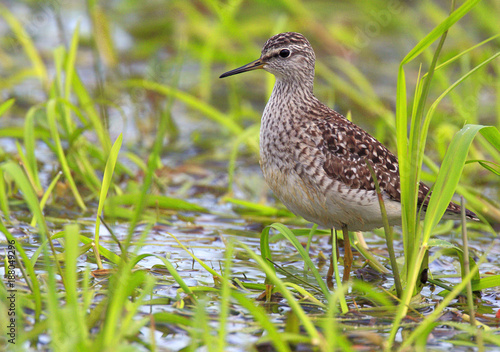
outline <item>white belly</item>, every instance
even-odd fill
[[[349,191],[346,187],[336,182],[327,190],[319,190],[317,185],[305,181],[293,170],[282,171],[275,167],[268,165],[262,169],[266,182],[277,197],[293,213],[326,228],[335,228],[340,230],[344,224],[352,231],[366,231],[383,226],[378,198],[374,191],[354,190]],[[401,224],[401,204],[385,197],[384,202],[391,226]]]

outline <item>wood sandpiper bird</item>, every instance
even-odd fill
[[[220,78],[257,69],[263,69],[275,75],[276,83],[263,113],[260,131],[260,164],[265,180],[273,192],[289,210],[311,222],[330,229],[342,229],[344,237],[344,268],[343,281],[348,281],[353,258],[347,231],[365,231],[384,226],[374,183],[367,162],[373,167],[382,193],[390,225],[401,225],[401,199],[398,161],[395,155],[368,133],[319,101],[313,94],[313,83],[315,72],[315,54],[309,42],[301,33],[288,32],[275,35],[265,43],[259,59],[239,68],[222,74]],[[421,183],[418,192],[418,202],[424,213],[428,200],[429,187]],[[454,203],[450,203],[443,218],[448,219],[460,219],[461,207]],[[466,210],[466,218],[474,220],[479,220],[472,211]]]

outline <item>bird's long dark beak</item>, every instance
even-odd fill
[[[241,73],[249,71],[258,69],[262,69],[264,66],[264,64],[261,59],[258,59],[243,66],[227,72],[221,75],[219,78],[222,78]]]

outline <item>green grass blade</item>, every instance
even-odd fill
[[[157,322],[168,324],[173,324],[177,326],[181,326],[183,328],[187,327],[191,327],[193,325],[193,321],[190,317],[188,318],[175,313],[165,312],[159,312],[153,314],[156,323]]]
[[[454,89],[461,83],[473,74],[486,65],[491,62],[495,59],[500,56],[500,52],[499,52],[485,60],[470,70],[451,85],[436,99],[430,107],[427,113],[426,119],[424,120],[424,124],[422,130],[423,132],[421,138],[421,145],[424,145],[432,118],[437,107],[440,102]]]
[[[323,328],[327,345],[325,351],[351,351],[355,350],[351,347],[347,337],[343,333],[337,321],[336,316],[338,313],[338,302],[342,299],[346,292],[339,292],[342,290],[338,289],[332,292],[328,300],[328,306],[327,310],[326,315],[323,320],[323,324],[319,325]],[[354,286],[359,285],[357,282],[354,282]],[[346,286],[343,287],[347,288]]]
[[[77,224],[69,224],[65,226],[64,233],[65,244],[64,251],[64,271],[66,287],[66,302],[68,307],[73,310],[76,315],[79,316],[78,303],[78,296],[77,271],[78,249],[78,242],[80,234],[79,225]],[[78,325],[84,328],[79,323]]]
[[[119,62],[119,58],[114,46],[113,39],[112,26],[106,14],[107,10],[100,5],[99,1],[88,1],[88,11],[92,20],[92,25],[93,37],[96,43],[95,43],[101,57],[107,66],[114,68]]]
[[[472,285],[472,290],[475,291],[479,291],[487,289],[496,287],[500,287],[500,275],[494,275],[492,276],[486,277],[479,280],[473,280],[471,281]]]
[[[454,24],[469,12],[480,0],[469,0],[465,2],[461,6],[454,11],[442,22],[437,26],[418,43],[405,57],[401,62],[401,66],[413,60],[425,50],[441,36],[445,32]]]
[[[181,243],[173,234],[169,233],[168,233],[179,245],[185,251],[206,270],[209,272],[215,277],[219,278],[220,279],[224,279],[221,275],[211,268],[201,260],[198,258]]]
[[[72,80],[74,94],[75,94],[83,110],[86,114],[86,116],[89,120],[93,130],[96,134],[101,144],[102,149],[104,154],[108,155],[111,148],[111,143],[110,139],[109,134],[99,116],[99,115],[94,106],[94,101],[90,95],[87,91],[80,78],[76,71]]]
[[[99,335],[97,345],[100,350],[111,350],[118,346],[126,334],[132,336],[138,333],[138,329],[146,323],[147,319],[138,320],[134,325],[134,317],[140,307],[151,293],[153,289],[155,280],[152,276],[148,275],[143,271],[133,271],[130,262],[121,262],[125,264],[110,278],[109,303],[105,315],[105,321]],[[132,296],[136,297],[132,301],[128,298]]]
[[[47,188],[40,201],[40,208],[43,210],[48,199],[56,185],[62,175],[62,172],[58,172]],[[30,225],[33,227],[37,226],[36,225],[36,219],[37,218],[33,217]]]
[[[28,162],[25,154],[18,140],[15,141],[17,151],[18,153],[18,157],[20,160],[20,165],[23,166],[24,170],[26,173],[26,175],[37,195],[38,197],[41,193],[41,190],[37,190],[33,179],[34,176],[33,176],[29,167],[27,167]]]
[[[233,258],[234,248],[233,240],[231,238],[227,243],[225,253],[223,274],[223,278],[221,286],[220,308],[219,319],[218,342],[218,351],[222,351],[226,350],[227,326],[228,318],[230,311],[231,286],[231,270]]]
[[[404,351],[418,338],[422,334],[424,330],[428,329],[429,324],[433,324],[440,315],[445,308],[464,290],[468,282],[476,275],[480,265],[486,261],[487,257],[487,253],[489,253],[497,241],[493,241],[487,250],[482,256],[479,261],[477,266],[475,266],[473,270],[471,270],[467,276],[463,278],[462,282],[455,286],[453,290],[436,306],[431,314],[427,315],[423,321],[413,330],[411,334],[405,338],[402,344],[399,349],[399,351]]]
[[[96,256],[99,256],[98,248],[99,244],[99,238],[100,226],[101,222],[100,217],[102,213],[107,196],[109,188],[112,182],[112,179],[116,163],[118,156],[122,143],[123,136],[120,134],[113,145],[110,152],[108,159],[104,172],[102,183],[101,191],[99,197],[99,203],[97,212],[96,216],[95,235],[94,239],[96,246],[97,251]]]
[[[390,350],[401,322],[406,313],[414,289],[417,276],[417,270],[424,259],[426,246],[420,246],[420,235],[417,239],[418,228],[417,207],[417,187],[421,170],[421,164],[423,157],[422,133],[415,129],[422,131],[421,118],[427,90],[423,86],[417,85],[418,98],[415,104],[419,104],[416,109],[414,105],[412,120],[412,132],[408,141],[407,132],[408,117],[407,113],[405,72],[403,67],[418,56],[440,37],[445,35],[449,28],[472,9],[479,0],[468,0],[453,12],[418,43],[401,62],[398,73],[396,118],[398,151],[400,170],[403,236],[405,252],[405,268],[404,275],[407,279],[408,285],[405,290],[400,307],[395,317],[386,350]],[[437,54],[444,41],[441,40],[431,65],[430,75],[425,82],[427,86],[436,65]]]
[[[193,203],[191,203],[182,199],[160,195],[146,195],[144,202],[145,207],[183,211],[189,211],[209,213],[208,209]],[[135,205],[141,194],[133,193],[128,194],[116,195],[107,199],[105,204],[106,208]]]
[[[13,98],[11,98],[0,104],[0,117],[15,103],[15,99]]]
[[[243,294],[233,290],[231,293],[232,297],[237,300],[240,305],[249,311],[249,312],[258,323],[267,333],[270,340],[273,344],[274,348],[278,351],[283,352],[291,352],[289,345],[282,337],[282,333],[278,331],[274,323],[270,321],[270,320],[264,309],[261,306],[255,305],[255,303],[247,298]]]
[[[272,253],[270,249],[269,242],[270,232],[271,228],[270,226],[266,226],[263,230],[260,237],[260,246],[261,256],[263,260],[270,269],[275,273],[275,268],[273,264],[271,263],[272,259]],[[266,283],[268,283],[268,279],[266,275]]]
[[[5,126],[7,127],[2,127],[0,130],[0,137],[8,137],[21,139],[24,138],[24,130],[22,127],[18,126],[13,127],[9,127]],[[50,134],[48,131],[44,130],[36,130],[35,133],[35,137],[38,138],[46,138],[44,139],[50,138]]]
[[[117,265],[122,261],[120,256],[106,248],[101,245],[100,244],[98,250],[100,255],[103,256],[111,262]],[[80,236],[80,242],[81,242],[87,245],[93,244],[94,240],[90,238],[84,236]]]
[[[4,4],[0,4],[0,15],[3,16],[6,21],[15,35],[17,39],[21,45],[24,51],[30,60],[33,66],[35,74],[41,81],[44,89],[48,89],[49,83],[47,71],[42,59],[37,50],[31,38],[22,25],[12,13],[8,9]]]
[[[261,267],[269,278],[273,285],[275,285],[287,301],[289,305],[298,317],[312,341],[313,345],[318,344],[324,339],[322,337],[312,321],[307,315],[288,289],[287,289],[285,285],[268,266],[261,257],[254,253],[248,246],[243,243],[238,244],[245,249],[252,259],[256,261]]]
[[[444,214],[448,205],[452,198],[459,181],[471,143],[478,132],[482,129],[492,129],[498,131],[493,127],[486,127],[478,125],[465,125],[453,138],[444,159],[436,180],[432,194],[429,201],[423,226],[423,238],[424,244],[428,242],[433,230]]]
[[[77,23],[71,40],[70,47],[65,59],[65,71],[64,94],[64,98],[69,102],[71,98],[71,88],[75,70],[75,62],[77,54],[78,43],[79,37],[79,23]],[[63,116],[65,120],[65,126],[69,129],[66,131],[68,135],[72,134],[75,128],[73,121],[72,121],[70,109],[66,104],[64,108]]]
[[[35,218],[36,218],[39,225],[40,234],[42,235],[42,239],[48,239],[49,233],[47,225],[41,209],[39,203],[37,196],[30,182],[27,177],[18,164],[12,161],[10,161],[5,163],[0,166],[3,170],[3,171],[8,173],[15,181],[21,190],[24,198],[30,209]]]
[[[410,174],[410,162],[408,154],[408,141],[407,137],[408,121],[407,98],[406,81],[403,66],[400,64],[397,81],[396,108],[396,124],[397,146],[398,158],[400,175],[401,193],[402,219],[403,239],[409,238],[408,229],[413,228],[415,220],[407,214],[413,213],[413,209],[408,209],[407,206],[410,202],[410,194],[409,189],[404,186],[409,184]]]
[[[56,257],[56,251],[51,240],[49,231],[37,197],[33,188],[27,177],[20,167],[14,161],[10,161],[3,164],[0,167],[12,177],[21,190],[24,198],[33,215],[38,221],[40,234],[43,240],[47,240],[50,245],[53,256]],[[64,277],[62,270],[58,261],[55,261],[55,265],[60,276],[64,284]]]
[[[500,151],[500,134],[498,129],[494,127],[488,127],[481,129],[480,133],[485,137],[487,141],[493,145],[496,149],[498,151]]]
[[[8,199],[5,184],[4,174],[3,169],[0,168],[0,209],[8,222],[10,222],[10,211]],[[2,223],[0,220],[0,224]]]
[[[156,256],[155,254],[155,257],[161,260],[164,264],[174,279],[179,285],[182,290],[187,294],[191,296],[194,301],[196,301],[196,296],[189,286],[188,286],[182,278],[182,277],[169,260],[162,256]]]
[[[132,273],[128,291],[129,295],[125,297],[124,304],[120,307],[121,311],[117,310],[117,314],[119,319],[119,324],[114,326],[110,322],[111,329],[115,328],[115,332],[112,336],[113,340],[108,349],[112,349],[120,343],[123,343],[130,336],[134,336],[140,334],[140,330],[146,325],[149,320],[149,317],[140,318],[139,310],[147,301],[151,297],[156,281],[154,277],[144,272],[138,272]],[[141,273],[144,275],[138,275],[139,278],[135,277],[135,273]],[[128,298],[133,294],[133,299]],[[122,309],[126,305],[126,310]]]
[[[411,156],[408,149],[407,129],[408,117],[407,119],[406,86],[406,82],[404,70],[403,66],[413,60],[425,50],[473,7],[477,4],[478,0],[469,0],[453,12],[442,22],[436,27],[413,48],[400,63],[398,75],[396,107],[396,119],[398,148],[401,184],[401,192],[403,232],[403,236],[405,240],[412,236],[408,231],[416,228],[416,183],[410,180],[412,172],[412,163],[415,159],[415,155]],[[415,167],[420,164],[414,164]],[[417,174],[420,171],[416,170]]]
[[[27,162],[25,166],[28,169],[34,184],[37,193],[43,190],[40,182],[37,164],[37,161],[35,155],[36,146],[35,131],[35,114],[39,107],[31,107],[25,117],[24,132],[24,145],[26,154],[26,158]]]
[[[500,37],[500,34],[497,34],[465,50],[460,52],[460,53],[451,58],[435,67],[435,71],[439,71],[438,70],[443,68],[454,62],[468,53],[481,46],[499,37]],[[426,75],[422,76],[425,77]]]
[[[284,225],[280,223],[275,223],[269,226],[280,232],[288,241],[292,243],[299,253],[304,261],[307,265],[313,274],[323,294],[328,297],[330,293],[324,281],[318,271],[316,267],[303,247],[291,230]],[[260,245],[268,243],[268,240],[264,240],[262,243],[262,240]],[[266,255],[270,254],[266,251]],[[265,238],[266,237],[264,233]]]
[[[55,144],[56,148],[56,152],[63,172],[77,203],[82,210],[86,212],[87,208],[77,188],[65,155],[62,146],[56,122],[56,100],[52,99],[47,103],[47,117],[52,138]]]
[[[370,162],[366,161],[366,164],[370,171],[372,179],[374,183],[377,195],[380,208],[380,212],[382,217],[386,243],[389,254],[391,265],[392,270],[394,277],[394,282],[396,289],[397,297],[400,298],[402,297],[402,286],[394,248],[394,238],[392,228],[389,224],[387,213],[385,205],[381,191],[379,185],[375,171],[372,166]]]
[[[271,217],[280,216],[288,216],[293,218],[294,214],[287,210],[279,209],[273,206],[263,204],[245,200],[228,197],[227,196],[222,198],[223,201],[232,203],[240,208],[238,209],[243,209],[242,212],[261,215],[262,216],[267,216]]]
[[[11,233],[10,233],[0,220],[0,230],[5,236],[9,242],[10,245],[14,245],[16,249],[17,253],[16,254],[21,258],[28,275],[25,279],[32,293],[35,309],[35,320],[38,321],[42,312],[42,296],[40,288],[39,280],[35,272],[34,267],[31,262],[19,241],[15,239]]]

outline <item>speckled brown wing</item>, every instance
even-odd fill
[[[322,132],[322,145],[319,146],[325,158],[323,169],[330,178],[340,181],[352,189],[376,190],[369,168],[366,164],[367,160],[375,171],[380,188],[391,200],[400,201],[401,197],[398,165],[397,158],[380,143],[375,139],[355,125],[349,122],[342,115],[330,113],[328,118],[319,119],[315,121],[318,129]],[[421,200],[425,199],[424,193]]]
[[[392,200],[401,202],[399,169],[397,157],[373,137],[338,113],[324,106],[318,106],[315,112],[309,112],[310,116],[314,115],[318,117],[313,119],[313,125],[322,135],[322,143],[318,146],[324,157],[324,163],[323,168],[328,177],[343,183],[351,189],[375,190],[375,186],[369,169],[366,163],[367,159],[375,171],[381,191]],[[428,201],[429,187],[420,182],[418,194],[418,206],[423,205],[425,210]],[[454,203],[450,203],[447,212],[460,213],[460,207]],[[467,216],[475,219],[475,214],[467,210]]]

